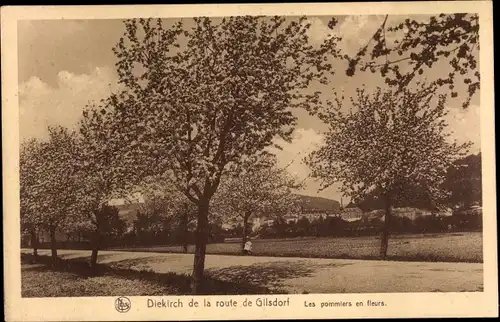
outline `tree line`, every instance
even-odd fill
[[[324,188],[340,181],[343,194],[356,200],[375,192],[384,202],[385,220],[382,232],[381,257],[385,259],[391,223],[391,209],[398,201],[411,197],[409,191],[420,191],[430,207],[438,207],[446,197],[441,186],[447,168],[466,153],[469,143],[459,144],[446,135],[447,87],[454,98],[457,94],[453,87],[462,76],[470,94],[465,100],[464,109],[479,85],[464,74],[473,73],[479,77],[475,60],[478,26],[477,15],[450,14],[430,17],[428,21],[407,20],[402,25],[389,27],[385,21],[374,33],[372,40],[354,57],[343,54],[338,45],[341,39],[336,30],[337,18],[329,19],[330,32],[320,44],[312,43],[308,32],[312,22],[306,17],[273,17],[251,16],[215,18],[194,17],[188,27],[183,20],[168,24],[160,19],[132,19],[124,21],[124,33],[113,48],[121,89],[98,103],[87,106],[75,131],[58,126],[49,128],[49,139],[45,141],[30,140],[22,143],[20,159],[21,189],[21,217],[23,224],[48,230],[52,242],[52,259],[57,260],[55,232],[84,228],[91,232],[91,265],[95,266],[108,219],[105,209],[111,198],[128,198],[134,191],[168,200],[170,215],[192,213],[195,219],[194,238],[195,250],[192,278],[192,292],[198,294],[203,277],[206,247],[209,240],[211,223],[230,213],[245,222],[251,212],[294,211],[294,200],[287,196],[301,183],[290,179],[271,162],[269,148],[274,146],[276,137],[290,142],[297,120],[293,109],[304,109],[328,125],[325,144],[306,158],[313,177],[320,180]],[[339,72],[332,63],[346,61],[346,75],[379,70],[386,87],[359,89],[346,109],[343,95],[337,92],[330,78]],[[438,61],[449,61],[451,70],[448,77],[424,81],[425,67],[431,68]],[[390,45],[385,35],[403,29],[403,39]],[[283,202],[277,204],[269,201],[259,188]],[[246,194],[257,202],[232,204],[231,200],[245,201]],[[323,91],[339,94],[332,100],[323,98]],[[240,181],[241,193],[234,189],[233,180]],[[373,48],[368,62],[361,60]],[[247,174],[258,174],[248,181]]]
[[[310,220],[306,217],[302,217],[295,222],[291,222],[279,221],[272,225],[265,225],[259,228],[258,238],[284,238],[307,237],[343,237],[374,236],[379,235],[384,225],[383,219],[377,217],[364,219],[354,222],[350,222],[345,220],[340,217],[330,216],[324,216]],[[389,228],[392,233],[399,234],[412,234],[435,233],[453,232],[476,231],[481,231],[482,227],[482,220],[481,216],[475,215],[465,215],[459,216],[439,217],[430,215],[418,217],[414,220],[407,217],[394,216]],[[241,231],[241,226],[236,228]]]

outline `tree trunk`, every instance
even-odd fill
[[[188,248],[189,230],[189,226],[188,228],[189,222],[188,206],[186,203],[185,208],[185,212],[183,216],[183,252],[186,253],[188,252]]]
[[[33,249],[33,255],[36,262],[37,257],[38,243],[38,237],[36,231],[36,229],[32,229],[30,233],[31,233],[31,245]]]
[[[200,200],[198,207],[198,216],[195,240],[195,252],[192,276],[191,286],[191,290],[193,294],[197,294],[200,292],[200,288],[203,278],[205,259],[206,250],[206,246],[208,238],[208,222],[209,200]]]
[[[243,218],[243,219],[242,239],[241,250],[243,253],[245,245],[248,233],[248,228],[247,230],[248,224],[248,220],[251,214],[251,212],[250,211],[246,211]]]
[[[94,231],[93,235],[92,246],[92,250],[90,262],[90,267],[93,269],[95,269],[97,265],[97,259],[100,243],[100,233],[98,228]]]
[[[387,256],[388,244],[390,229],[390,225],[392,214],[391,210],[392,206],[390,198],[387,194],[385,197],[385,217],[384,224],[382,230],[381,238],[380,257],[385,260]]]
[[[56,231],[55,227],[51,226],[50,226],[49,230],[51,249],[51,254],[52,266],[55,267],[57,263],[57,248]]]

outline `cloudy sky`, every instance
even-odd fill
[[[19,67],[18,71],[20,108],[20,134],[22,139],[33,137],[45,138],[47,126],[57,124],[74,127],[81,114],[82,109],[88,102],[99,101],[117,88],[117,76],[114,69],[115,59],[111,49],[117,42],[124,30],[122,20],[40,20],[38,21],[20,21],[18,25],[18,45]],[[301,161],[303,157],[322,141],[322,132],[327,128],[317,119],[310,116],[304,111],[294,111],[298,118],[298,124],[292,143],[280,142],[284,150],[277,152],[281,164],[286,165],[294,161],[288,170],[301,178],[307,177],[309,170]],[[343,37],[340,48],[348,53],[353,54],[368,41],[383,20],[384,16],[347,16],[338,18],[339,22],[334,31]],[[477,96],[468,110],[460,109],[460,101],[448,102],[451,112],[447,119],[459,143],[469,140],[474,143],[473,152],[479,151],[479,102]],[[335,90],[341,89],[350,94],[361,84],[376,86],[382,82],[378,75],[358,73],[353,77],[345,77],[345,61],[334,65],[340,70],[332,80]],[[315,42],[320,42],[331,33],[326,24],[331,17],[311,17],[310,39]],[[338,188],[334,186],[318,193],[319,184],[311,179],[307,179],[304,194],[340,200]],[[447,66],[432,69],[431,74],[448,73]],[[403,17],[389,17],[388,24],[398,22]]]

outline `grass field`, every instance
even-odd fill
[[[204,295],[269,294],[371,293],[431,292],[477,292],[483,290],[483,263],[420,262],[283,257],[207,255],[205,263],[205,278],[199,292]],[[89,267],[90,252],[86,250],[61,250],[56,268],[48,268],[51,262],[50,250],[41,250],[36,262],[45,266],[23,266],[23,296],[64,296],[143,295],[174,294],[181,295],[190,294],[190,280],[193,264],[193,255],[168,253],[101,251],[98,257],[98,266],[94,271]],[[23,249],[21,253],[23,264],[32,264],[34,259],[29,249]]]
[[[21,273],[22,297],[67,297],[90,296],[144,296],[179,295],[191,294],[190,282],[191,284],[190,274],[171,272],[156,272],[150,269],[137,269],[132,266],[139,260],[124,260],[114,265],[99,264],[95,269],[91,269],[88,264],[88,258],[59,259],[55,267],[51,266],[51,259],[48,254],[40,255],[35,259],[32,255],[21,253]],[[264,286],[250,284],[245,281],[227,281],[206,276],[200,286],[200,294],[225,295],[286,293],[285,291],[277,289],[272,290]]]
[[[408,235],[391,236],[388,251],[389,259],[395,260],[414,261],[472,262],[483,262],[483,250],[482,233],[476,232],[459,233]],[[253,255],[260,256],[299,257],[313,258],[378,259],[380,243],[379,237],[370,236],[368,237],[327,238],[264,239],[253,241]],[[207,254],[240,254],[240,242],[234,241],[221,243],[207,245]],[[178,253],[182,252],[182,246],[149,246],[151,247],[115,248],[113,250],[129,250],[147,252],[155,252]],[[194,246],[190,245],[188,251],[194,253]]]
[[[128,278],[117,276],[111,274],[98,276],[86,276],[73,272],[51,270],[46,265],[40,264],[22,264],[21,268],[22,288],[22,297],[63,297],[86,296],[113,296],[117,294],[125,294],[129,296],[162,295],[178,293],[176,289],[164,284],[155,283],[145,280]]]

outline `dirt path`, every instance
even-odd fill
[[[291,293],[370,293],[393,292],[450,292],[483,291],[483,263],[446,263],[356,260],[289,258],[215,255],[206,255],[206,273],[217,279],[236,282],[243,281],[253,285],[281,289]],[[98,259],[99,263],[113,266],[130,268],[136,270],[152,270],[158,273],[173,272],[183,274],[190,274],[192,268],[193,254],[176,254],[135,252],[101,251]],[[60,250],[59,255],[65,259],[90,257],[90,251],[68,250]],[[39,250],[39,255],[48,255],[50,250]],[[30,253],[29,249],[21,252]]]

